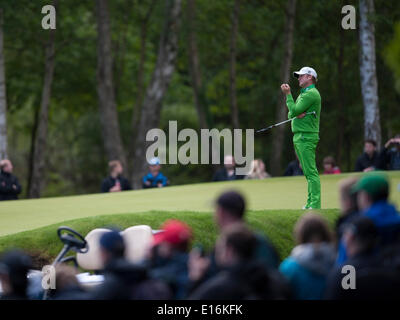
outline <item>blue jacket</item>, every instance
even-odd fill
[[[294,294],[294,298],[298,300],[315,300],[322,299],[326,286],[328,274],[334,264],[335,258],[335,251],[333,246],[327,243],[317,244],[310,243],[297,246],[293,249],[291,255],[283,261],[279,268],[280,271],[288,281]]]
[[[160,182],[163,185],[161,186],[165,186],[168,184],[168,180],[160,171],[157,176],[154,177],[151,173],[149,173],[142,178],[143,189],[144,188],[156,188]],[[152,184],[149,186],[145,184],[148,181]]]
[[[400,232],[400,216],[395,207],[391,204],[386,201],[378,201],[369,208],[360,214],[369,218],[373,221],[375,226],[377,227],[381,242],[384,245],[391,242],[395,237],[397,233]],[[340,240],[338,251],[338,255],[336,263],[337,265],[344,263],[347,259],[346,249],[344,245],[342,240]]]

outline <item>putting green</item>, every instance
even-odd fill
[[[307,186],[304,177],[281,177],[262,180],[249,180],[229,182],[209,183],[170,187],[161,189],[142,190],[118,193],[97,194],[29,200],[9,201],[0,203],[0,236],[38,228],[68,220],[101,215],[143,212],[152,210],[169,211],[212,211],[212,202],[218,194],[227,189],[235,189],[243,192],[248,200],[248,206],[250,210],[300,209],[305,203]],[[322,209],[338,208],[338,181],[353,174],[331,175],[321,175],[322,193]],[[391,199],[399,208],[400,204],[400,194],[399,190],[400,178],[400,171],[389,173],[391,181]]]

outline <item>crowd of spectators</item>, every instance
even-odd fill
[[[50,290],[49,299],[76,299],[113,300],[117,299],[218,300],[222,299],[239,300],[282,300],[367,299],[400,298],[400,214],[389,201],[389,180],[383,172],[369,172],[360,177],[352,177],[342,181],[339,185],[341,213],[334,226],[320,214],[307,212],[299,217],[293,229],[295,245],[287,257],[280,257],[275,247],[266,234],[253,229],[246,222],[246,203],[244,197],[236,191],[223,192],[215,201],[214,219],[218,232],[214,247],[207,252],[199,245],[193,245],[195,239],[192,227],[179,220],[167,220],[154,236],[145,258],[139,262],[133,263],[125,257],[126,242],[118,230],[112,230],[103,234],[99,239],[100,253],[104,268],[98,272],[104,276],[104,282],[90,290],[84,289],[77,279],[77,269],[63,264],[57,266],[57,285],[55,290]],[[2,290],[2,299],[29,299],[30,283],[26,276],[33,263],[26,254],[20,251],[12,251],[3,255],[0,261],[0,278]],[[352,289],[352,282],[358,284]]]

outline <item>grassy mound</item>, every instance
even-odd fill
[[[217,230],[211,213],[207,212],[197,212],[183,211],[174,213],[163,211],[152,211],[150,212],[140,213],[105,215],[85,218],[66,221],[37,229],[6,236],[0,237],[0,252],[12,247],[22,248],[34,256],[37,261],[41,261],[36,265],[45,264],[53,260],[62,247],[61,243],[58,239],[56,233],[57,228],[61,225],[65,225],[71,227],[84,235],[94,228],[114,226],[123,229],[133,225],[145,224],[150,226],[154,229],[158,229],[165,220],[173,218],[182,220],[189,224],[193,229],[194,233],[194,243],[201,243],[206,249],[210,249],[213,245],[217,236]],[[279,252],[281,258],[286,257],[294,245],[292,233],[293,227],[297,219],[306,211],[300,210],[271,210],[267,211],[249,211],[246,216],[248,222],[252,229],[265,235],[268,236]],[[338,209],[330,209],[318,211],[333,224],[338,214]]]

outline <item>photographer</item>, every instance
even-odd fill
[[[22,189],[17,178],[12,174],[13,166],[10,160],[6,159],[1,161],[0,162],[0,201],[9,200],[18,200],[18,195]]]
[[[388,170],[400,170],[400,134],[397,134],[395,137],[387,141],[385,145],[380,154],[381,168],[381,169]]]

